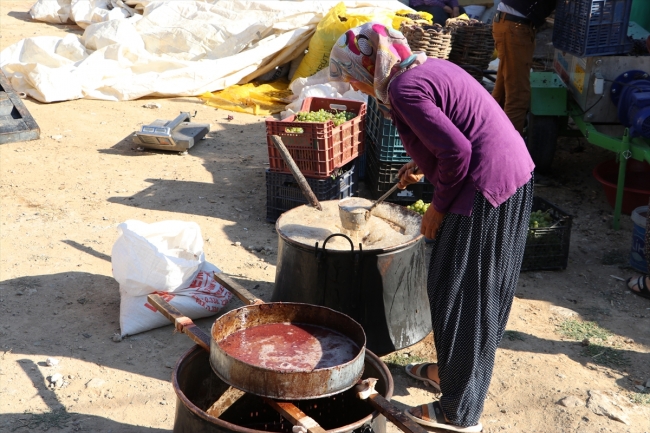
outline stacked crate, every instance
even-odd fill
[[[311,97],[305,99],[300,111],[317,111],[321,109],[332,112],[337,111],[345,111],[355,113],[356,117],[337,126],[331,121],[319,123],[297,122],[294,115],[280,121],[270,118],[266,120],[269,164],[266,174],[267,196],[267,222],[274,222],[284,212],[307,202],[289,169],[271,140],[271,136],[276,135],[280,137],[319,201],[334,200],[357,195],[360,168],[357,160],[364,152],[365,134],[366,104],[359,101]]]
[[[395,127],[389,119],[384,118],[380,110],[376,99],[369,97],[366,122],[367,166],[366,184],[372,196],[378,198],[389,190],[397,182],[397,173],[402,166],[411,160],[404,148]],[[409,186],[404,190],[398,190],[389,197],[386,201],[403,204],[409,204],[421,199],[426,202],[431,202],[433,195],[433,185],[425,179],[420,182]]]

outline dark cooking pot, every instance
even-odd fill
[[[172,377],[172,382],[177,398],[173,433],[260,433],[270,431],[291,433],[292,425],[285,421],[259,397],[247,393],[218,418],[207,415],[206,410],[228,389],[228,385],[212,372],[208,352],[199,346],[195,346],[180,358],[175,367]],[[386,419],[365,402],[355,397],[354,390],[351,389],[335,396],[310,400],[294,401],[295,405],[308,415],[316,420],[329,433],[386,433]],[[385,364],[374,354],[366,350],[364,376],[378,378],[376,390],[389,401],[393,392],[393,379]]]
[[[380,355],[386,354],[414,344],[423,339],[431,330],[431,320],[426,285],[425,246],[421,235],[401,244],[379,249],[362,249],[346,236],[341,234],[326,236],[313,246],[302,243],[290,238],[282,232],[283,221],[299,207],[284,213],[276,222],[276,229],[279,236],[275,286],[271,301],[297,302],[328,307],[348,315],[361,324],[365,331],[367,348]],[[333,236],[346,238],[350,245],[349,250],[333,250],[327,246]],[[401,206],[384,202],[380,207],[389,205],[391,213],[412,220],[413,212]]]

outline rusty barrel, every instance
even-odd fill
[[[291,433],[293,427],[259,397],[247,393],[218,418],[212,417],[205,412],[228,388],[228,384],[221,380],[212,370],[209,359],[209,354],[199,346],[195,346],[183,355],[176,364],[172,377],[172,382],[177,398],[173,433],[222,433],[231,432],[244,433],[273,432]],[[298,400],[293,403],[330,433],[386,433],[386,420],[366,402],[356,398],[353,388],[336,395],[309,400]],[[373,377],[378,379],[376,390],[389,401],[392,395],[394,384],[390,372],[384,363],[370,351],[366,350],[363,378]]]

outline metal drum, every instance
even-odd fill
[[[432,331],[428,297],[426,291],[426,279],[425,248],[422,235],[405,243],[381,249],[361,249],[343,234],[334,234],[313,246],[295,241],[282,233],[283,218],[300,208],[295,208],[282,215],[275,224],[279,237],[279,244],[275,283],[271,302],[297,302],[328,307],[348,315],[361,324],[366,334],[367,348],[381,356],[417,343]],[[328,249],[327,243],[332,236],[344,236],[350,241],[350,251]],[[396,215],[413,212],[401,206],[384,202],[381,206],[390,206]]]
[[[199,346],[195,346],[182,356],[176,366],[172,376],[172,383],[177,396],[176,410],[173,433],[224,433],[228,432],[249,433],[274,432],[291,433],[292,425],[283,418],[260,397],[247,393],[218,418],[212,417],[205,412],[227,389],[228,385],[216,376],[211,369],[208,353]],[[330,433],[386,433],[386,419],[376,411],[369,403],[356,398],[354,388],[333,396],[309,400],[292,401],[296,406],[315,420]],[[376,390],[389,401],[393,391],[393,379],[386,365],[374,354],[366,350],[363,378],[373,377],[378,379]]]

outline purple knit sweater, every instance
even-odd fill
[[[393,80],[389,89],[392,117],[405,149],[435,188],[432,204],[440,212],[471,216],[475,191],[479,190],[493,206],[497,207],[514,194],[516,190],[530,180],[534,165],[523,140],[492,96],[471,76],[458,66],[448,61],[430,58],[425,63],[402,74]]]

